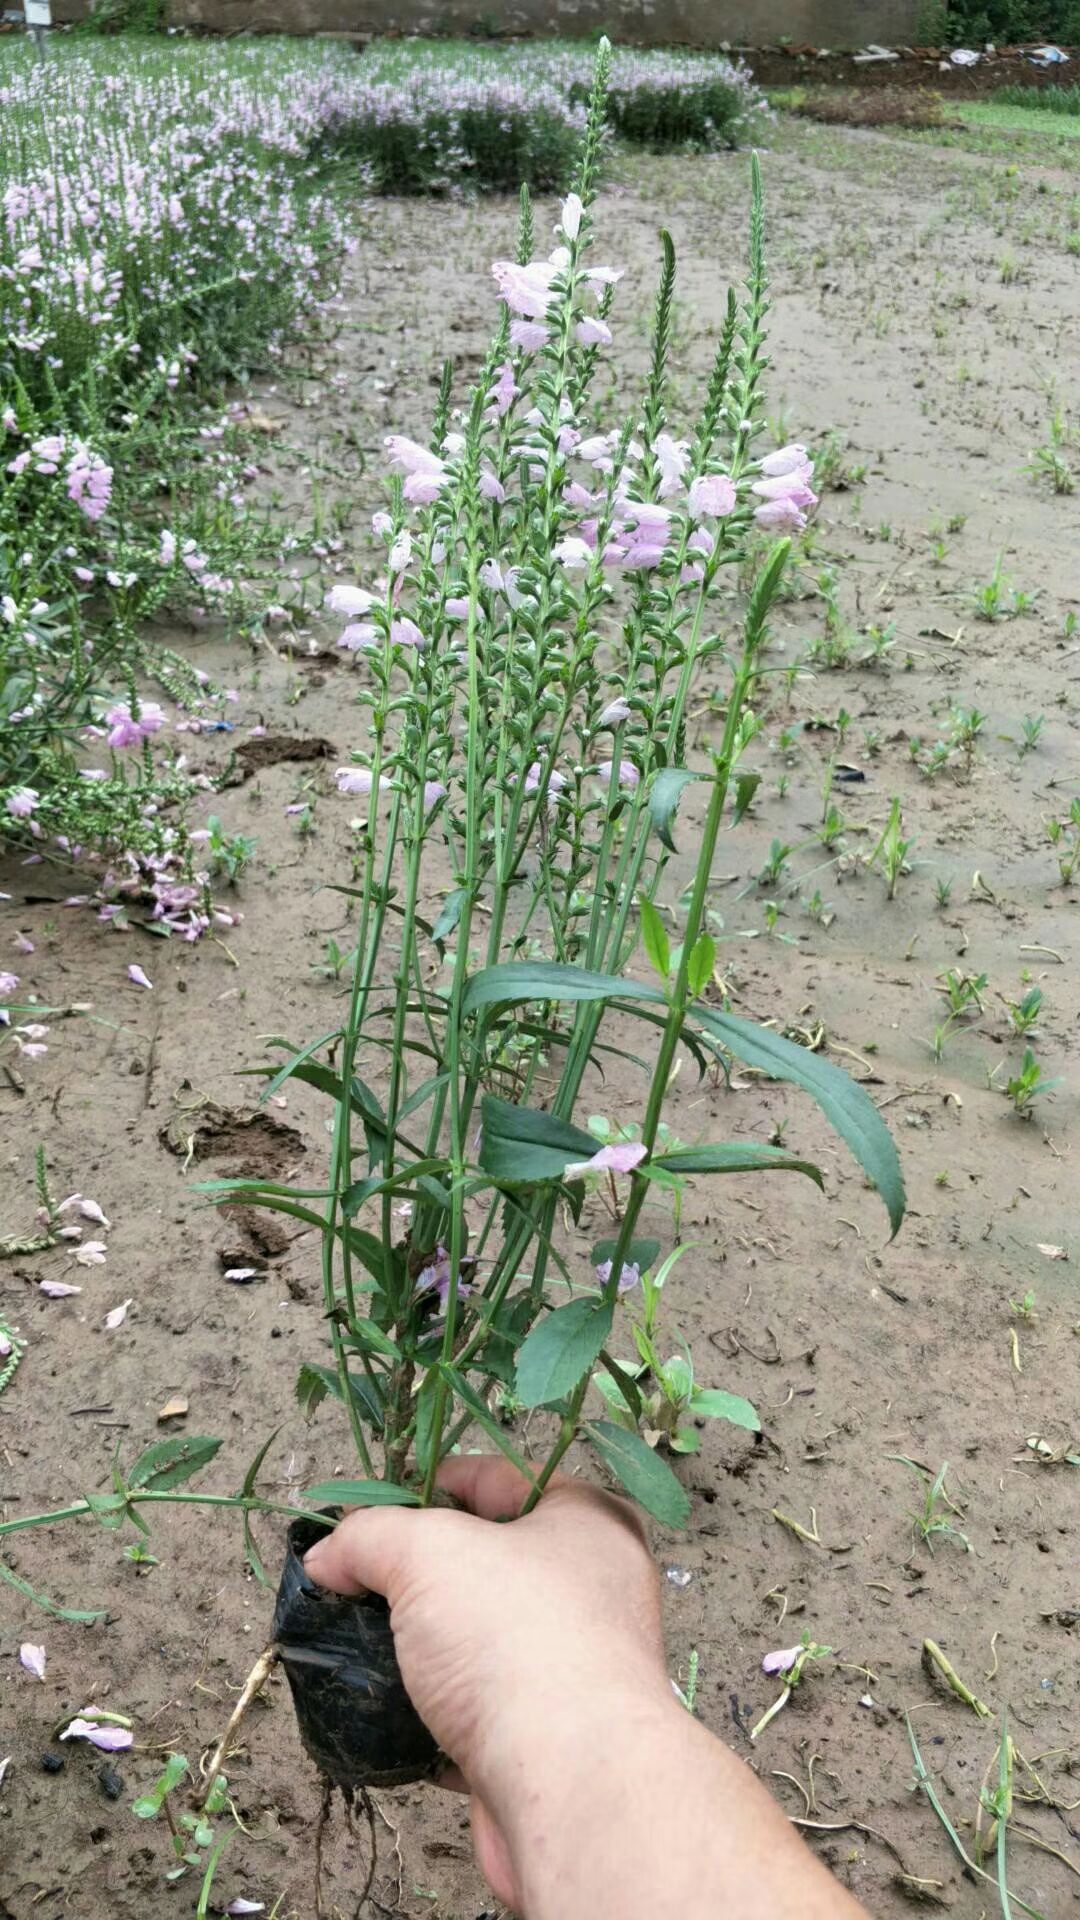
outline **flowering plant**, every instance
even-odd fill
[[[755,1409],[658,1357],[660,1294],[679,1257],[638,1233],[644,1209],[671,1187],[705,1173],[796,1172],[821,1184],[819,1169],[788,1149],[747,1139],[682,1145],[663,1127],[664,1100],[681,1050],[724,1073],[732,1059],[810,1093],[880,1192],[895,1233],[905,1201],[892,1137],[868,1096],[830,1062],[728,1011],[717,988],[707,900],[718,837],[749,805],[757,777],[742,764],[757,730],[753,704],[789,540],[762,547],[761,537],[798,531],[814,503],[811,460],[799,445],[756,455],[764,414],[766,286],[760,177],[754,164],[748,287],[730,295],[700,415],[684,436],[669,417],[668,357],[676,258],[665,234],[649,376],[640,410],[602,429],[592,394],[602,351],[611,344],[616,269],[593,260],[594,201],[610,52],[601,44],[574,186],[563,201],[554,248],[537,247],[527,194],[516,253],[492,268],[501,311],[478,381],[456,410],[447,368],[428,441],[390,436],[390,505],[374,519],[385,560],[378,579],[331,589],[369,725],[336,786],[360,807],[356,934],[345,1019],[267,1070],[266,1098],[294,1078],[328,1095],[335,1113],[328,1182],[312,1192],[255,1179],[209,1182],[204,1193],[282,1211],[319,1232],[330,1364],[305,1362],[297,1386],[305,1411],[336,1398],[350,1423],[360,1474],[307,1489],[312,1506],[430,1502],[441,1460],[475,1427],[524,1472],[532,1507],[570,1447],[580,1440],[653,1516],[672,1527],[687,1522],[689,1497],[665,1455],[689,1450],[676,1415],[685,1410],[758,1428]],[[237,1496],[177,1492],[221,1443],[189,1437],[150,1448],[113,1490],[65,1508],[120,1524],[152,1501],[195,1500],[252,1511],[290,1512],[256,1494],[264,1446]],[[579,1098],[606,1052],[628,1052],[638,1029],[656,1044],[636,1124],[597,1136],[575,1120]],[[685,764],[686,717],[703,664],[730,677],[722,737],[703,768]],[[679,915],[659,904],[682,797],[701,799],[698,856]],[[758,555],[739,636],[714,618],[717,586]],[[540,1464],[526,1460],[505,1419],[521,1407],[550,1415],[549,1445]],[[573,1229],[584,1223],[588,1191],[606,1198],[611,1225],[584,1258]],[[641,1365],[617,1358],[625,1308],[642,1290],[646,1307],[635,1337]],[[2,1534],[58,1515],[6,1522]],[[654,1384],[675,1415],[658,1417]]]

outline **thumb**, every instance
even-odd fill
[[[420,1516],[400,1507],[375,1510],[354,1510],[332,1532],[312,1546],[304,1556],[304,1569],[322,1587],[344,1596],[358,1596],[369,1590],[384,1595],[392,1605],[402,1585],[415,1543],[415,1529]]]

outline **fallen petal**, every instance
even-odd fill
[[[763,1672],[772,1675],[787,1672],[792,1668],[803,1649],[801,1644],[792,1648],[771,1652],[764,1657],[761,1664]]]
[[[1068,1254],[1065,1248],[1051,1244],[1043,1243],[1035,1243],[1037,1250],[1050,1260],[1068,1260]]]
[[[115,1330],[123,1324],[129,1308],[133,1303],[133,1299],[128,1299],[119,1306],[110,1311],[105,1317],[104,1325],[107,1330]]]
[[[39,1283],[39,1291],[47,1297],[52,1298],[65,1298],[82,1293],[82,1287],[54,1280],[44,1280]]]
[[[107,1231],[111,1229],[111,1223],[97,1203],[87,1198],[80,1198],[79,1205],[79,1211],[82,1217],[102,1226]]]
[[[225,1907],[224,1912],[228,1915],[244,1915],[260,1913],[265,1910],[264,1903],[257,1901],[252,1901],[241,1897],[233,1900]]]
[[[24,1669],[43,1681],[45,1677],[46,1657],[46,1650],[44,1646],[31,1643],[24,1643],[20,1646],[19,1655],[20,1662]]]
[[[86,1266],[91,1266],[105,1263],[107,1249],[104,1243],[97,1241],[89,1241],[83,1243],[74,1250],[74,1256],[78,1264]]]
[[[58,1737],[62,1740],[73,1738],[84,1739],[101,1750],[112,1752],[126,1749],[134,1745],[134,1735],[130,1730],[118,1727],[98,1725],[82,1717],[76,1717]]]
[[[133,963],[128,966],[127,973],[130,980],[138,986],[152,990],[152,983],[141,967]]]

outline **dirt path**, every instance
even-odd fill
[[[687,1469],[696,1524],[685,1540],[664,1539],[672,1672],[698,1650],[700,1716],[760,1768],[789,1812],[824,1824],[813,1842],[878,1917],[904,1914],[918,1891],[962,1920],[993,1910],[994,1890],[964,1878],[928,1805],[913,1798],[904,1710],[965,1845],[997,1735],[921,1672],[922,1639],[935,1638],[977,1694],[1008,1710],[1016,1742],[1066,1803],[1076,1748],[1079,1472],[1031,1453],[1037,1435],[1059,1456],[1078,1437],[1076,1336],[1077,894],[1061,889],[1043,823],[1080,792],[1080,635],[1065,632],[1075,593],[1076,498],[1055,497],[1020,471],[1077,356],[1079,260],[1065,250],[1069,189],[898,142],[800,128],[767,157],[774,277],[772,408],[778,437],[846,437],[840,465],[863,476],[825,497],[809,561],[777,627],[775,706],[756,753],[764,779],[754,813],[722,851],[714,895],[736,1007],[798,1027],[869,1084],[898,1133],[912,1204],[900,1242],[886,1249],[879,1207],[805,1102],[756,1082],[724,1096],[682,1075],[669,1118],[684,1138],[783,1132],[825,1166],[828,1192],[730,1182],[690,1194],[672,1315],[691,1340],[702,1382],[746,1393],[762,1410],[765,1443],[715,1427]],[[4,1231],[30,1227],[34,1144],[45,1141],[56,1188],[92,1193],[113,1221],[107,1266],[83,1271],[62,1251],[0,1267],[0,1309],[30,1341],[19,1375],[0,1400],[0,1497],[14,1516],[103,1483],[115,1445],[129,1458],[159,1433],[157,1410],[181,1393],[191,1431],[225,1436],[212,1484],[235,1486],[268,1430],[280,1425],[265,1486],[282,1499],[345,1463],[341,1437],[324,1412],[307,1427],[292,1399],[298,1362],[321,1356],[316,1243],[206,1211],[190,1181],[235,1170],[322,1172],[326,1113],[303,1087],[251,1129],[214,1131],[214,1109],[245,1102],[267,1033],[301,1041],[334,1024],[340,990],[314,973],[330,934],[347,944],[344,904],[324,883],[350,877],[349,810],[326,773],[359,737],[350,666],[173,636],[241,692],[236,721],[285,738],[260,772],[206,804],[259,843],[230,944],[188,949],[117,936],[40,898],[67,890],[21,868],[8,872],[4,951],[19,928],[37,947],[20,970],[47,1002],[93,1001],[94,1016],[60,1025],[21,1097],[0,1087]],[[169,1742],[194,1757],[214,1738],[265,1632],[269,1609],[229,1526],[174,1515],[154,1532],[160,1564],[140,1574],[107,1532],[80,1527],[18,1545],[9,1562],[67,1604],[109,1603],[108,1621],[87,1629],[45,1620],[0,1597],[7,1777],[0,1795],[0,1911],[17,1920],[132,1920],[162,1906],[162,1838],[127,1811]],[[494,310],[486,263],[511,243],[511,207],[377,206],[348,274],[339,344],[316,375],[263,388],[259,402],[286,420],[265,487],[285,523],[311,517],[313,485],[352,508],[340,562],[363,567],[383,434],[423,428],[442,357],[472,370]],[[745,160],[640,162],[608,199],[603,256],[628,268],[617,341],[642,366],[658,225],[670,225],[684,263],[677,320],[679,386],[694,394],[726,284],[742,260]],[[231,1776],[244,1826],[227,1855],[220,1886],[307,1917],[317,1788],[282,1686],[274,1685]],[[485,1908],[459,1803],[416,1791],[381,1796],[386,1817],[373,1913],[472,1920]],[[111,1805],[91,1751],[66,1752],[63,1773],[39,1770],[55,1722],[92,1700],[133,1715],[141,1744]],[[1034,1043],[1044,1074],[1064,1078],[1024,1125],[998,1090],[1022,1056],[1003,1009],[1034,982],[1046,996]],[[753,1751],[744,1734],[773,1696],[759,1659],[806,1631],[836,1649]],[[971,1548],[912,1540],[920,1485],[896,1453],[948,1472]],[[1014,1842],[1012,1891],[1045,1916],[1070,1912],[1080,1883],[1052,1854]],[[837,572],[838,618],[858,633],[846,665],[784,677],[824,635],[816,574]],[[950,967],[987,975],[982,1015],[956,1026],[938,1063],[927,1042],[945,1012],[936,977]],[[864,863],[897,793],[915,849],[894,901]],[[956,706],[986,714],[973,748],[931,782],[912,763],[911,737],[932,748]],[[1038,597],[1022,617],[983,623],[970,610],[999,553],[1011,584]],[[818,843],[825,764],[832,753],[867,776],[832,793],[844,825],[832,850]],[[362,1861],[340,1832],[328,1854],[328,1893],[348,1912]],[[1029,1807],[1019,1822],[1080,1861],[1076,1815]],[[50,1648],[45,1687],[17,1668],[15,1646],[29,1634]],[[593,1094],[596,1110],[633,1112],[641,1090],[616,1078]],[[27,1283],[46,1274],[83,1284],[79,1298],[50,1303]],[[775,884],[755,884],[775,840],[795,848]],[[773,1517],[775,1507],[809,1528],[816,1512],[821,1544],[806,1544]],[[233,740],[193,741],[193,758],[220,767]],[[288,758],[290,740],[330,742],[331,760]],[[1045,718],[1034,751],[1018,756],[1022,715]],[[887,633],[880,664],[861,667],[871,625]],[[194,1912],[188,1880],[168,1894],[170,1911]],[[108,1334],[102,1316],[130,1296],[126,1324]],[[150,973],[152,993],[127,985],[130,959]],[[284,809],[313,801],[311,835]],[[257,1266],[253,1285],[224,1281],[235,1264]],[[697,744],[716,728],[704,703]],[[1031,1290],[1031,1318],[1009,1309]]]

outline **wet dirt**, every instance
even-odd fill
[[[1043,822],[1079,793],[1076,506],[1022,472],[1047,427],[1047,384],[1077,365],[1080,261],[1064,247],[1077,182],[875,134],[783,128],[766,162],[773,263],[771,418],[777,439],[844,437],[807,560],[776,623],[772,706],[753,757],[764,778],[752,813],[723,844],[712,889],[734,1009],[797,1030],[865,1083],[896,1131],[911,1207],[897,1242],[847,1154],[799,1094],[739,1075],[730,1093],[681,1071],[667,1117],[683,1139],[782,1136],[824,1167],[826,1197],[804,1182],[699,1181],[688,1196],[666,1327],[690,1339],[701,1383],[747,1394],[761,1410],[764,1442],[714,1423],[681,1469],[694,1500],[686,1537],[658,1537],[672,1672],[683,1684],[696,1649],[700,1718],[747,1760],[873,1915],[900,1920],[918,1896],[961,1920],[994,1911],[994,1889],[965,1875],[928,1803],[912,1794],[908,1712],[943,1807],[970,1849],[981,1782],[998,1735],[923,1672],[927,1636],[1009,1726],[1063,1809],[1024,1805],[1016,1822],[1078,1863],[1078,1573],[1079,1472],[1061,1457],[1078,1437],[1077,892],[1062,888]],[[352,832],[325,760],[262,754],[249,780],[206,804],[259,845],[239,894],[243,923],[193,949],[113,933],[41,899],[22,868],[7,871],[4,953],[18,928],[36,943],[18,969],[49,1006],[91,1001],[93,1013],[54,1023],[49,1055],[0,1092],[4,1232],[32,1229],[34,1146],[45,1142],[55,1189],[93,1194],[112,1220],[106,1266],[81,1269],[65,1247],[0,1265],[0,1309],[29,1344],[0,1408],[0,1502],[10,1518],[107,1487],[114,1448],[127,1460],[170,1429],[224,1437],[206,1485],[234,1489],[269,1431],[280,1428],[259,1484],[279,1501],[349,1465],[348,1439],[325,1404],[309,1426],[293,1399],[299,1362],[324,1359],[316,1234],[290,1220],[283,1245],[257,1244],[268,1217],[218,1216],[191,1188],[229,1168],[319,1184],[328,1143],[326,1102],[292,1081],[279,1108],[243,1125],[268,1035],[299,1045],[338,1021],[342,986],[320,974],[329,937],[348,950]],[[273,1598],[246,1571],[238,1525],[181,1508],[155,1520],[148,1571],[123,1561],[118,1536],[85,1524],[8,1541],[8,1564],[62,1602],[110,1609],[93,1628],[48,1619],[1,1593],[0,1908],[17,1920],[194,1913],[195,1882],[165,1887],[166,1836],[129,1813],[173,1746],[193,1760],[217,1738],[267,1633]],[[486,263],[513,245],[512,205],[380,205],[362,214],[335,347],[257,395],[285,425],[261,457],[282,523],[311,521],[313,485],[349,504],[340,578],[362,577],[384,433],[423,431],[446,352],[466,375],[481,358],[494,305]],[[674,408],[693,406],[728,280],[742,268],[746,157],[625,163],[602,208],[602,257],[628,269],[618,310],[618,363],[641,377],[660,224],[671,227],[683,263],[676,315]],[[278,1677],[252,1712],[228,1775],[241,1819],[216,1885],[287,1915],[312,1915],[312,1841],[320,1788]],[[177,642],[241,693],[235,722],[349,747],[364,727],[356,665],[302,664],[336,629],[311,620],[309,636],[249,653],[206,634]],[[463,1802],[425,1787],[383,1793],[371,1914],[473,1920],[491,1906],[472,1867]],[[94,1751],[49,1746],[57,1722],[92,1701],[132,1716],[138,1745],[116,1761],[125,1792],[109,1800]],[[1045,993],[1033,1046],[1054,1088],[1025,1124],[1000,1092],[1024,1052],[1005,1013],[1031,983]],[[746,1733],[775,1695],[759,1661],[806,1632],[835,1649],[752,1749]],[[1049,1917],[1075,1911],[1080,1878],[1017,1834],[1009,1868],[1013,1893]],[[948,1473],[970,1548],[912,1535],[922,1488],[897,1454]],[[912,738],[932,746],[958,706],[986,714],[973,747],[931,782],[911,760]],[[367,1873],[363,1846],[338,1825],[325,1848],[325,1898],[348,1914]],[[931,1052],[945,968],[987,975],[982,1009]],[[867,863],[896,794],[914,847],[894,900]],[[971,602],[1001,553],[1003,574],[1034,601],[1015,618],[979,621]],[[618,1061],[587,1107],[619,1118],[640,1108],[641,1080]],[[830,669],[818,575],[831,565],[850,648]],[[831,849],[817,839],[831,756],[866,774],[832,789],[843,827]],[[664,892],[676,902],[693,853],[690,808]],[[704,686],[689,747],[698,756],[721,726]],[[47,1643],[45,1685],[17,1666],[19,1640]],[[82,1285],[81,1296],[49,1302],[31,1284],[48,1275]],[[281,1562],[283,1527],[256,1526],[271,1576]],[[224,769],[236,738],[206,737],[198,756]],[[775,881],[757,883],[774,840],[793,848]],[[221,1262],[243,1253],[258,1282],[230,1285]],[[1045,718],[1034,750],[1019,754],[1022,715]],[[606,1225],[599,1196],[582,1222],[586,1246]],[[190,1401],[182,1424],[156,1421],[171,1395]],[[150,993],[126,981],[132,957],[154,981]],[[106,1332],[105,1313],[131,1297],[125,1324]]]

